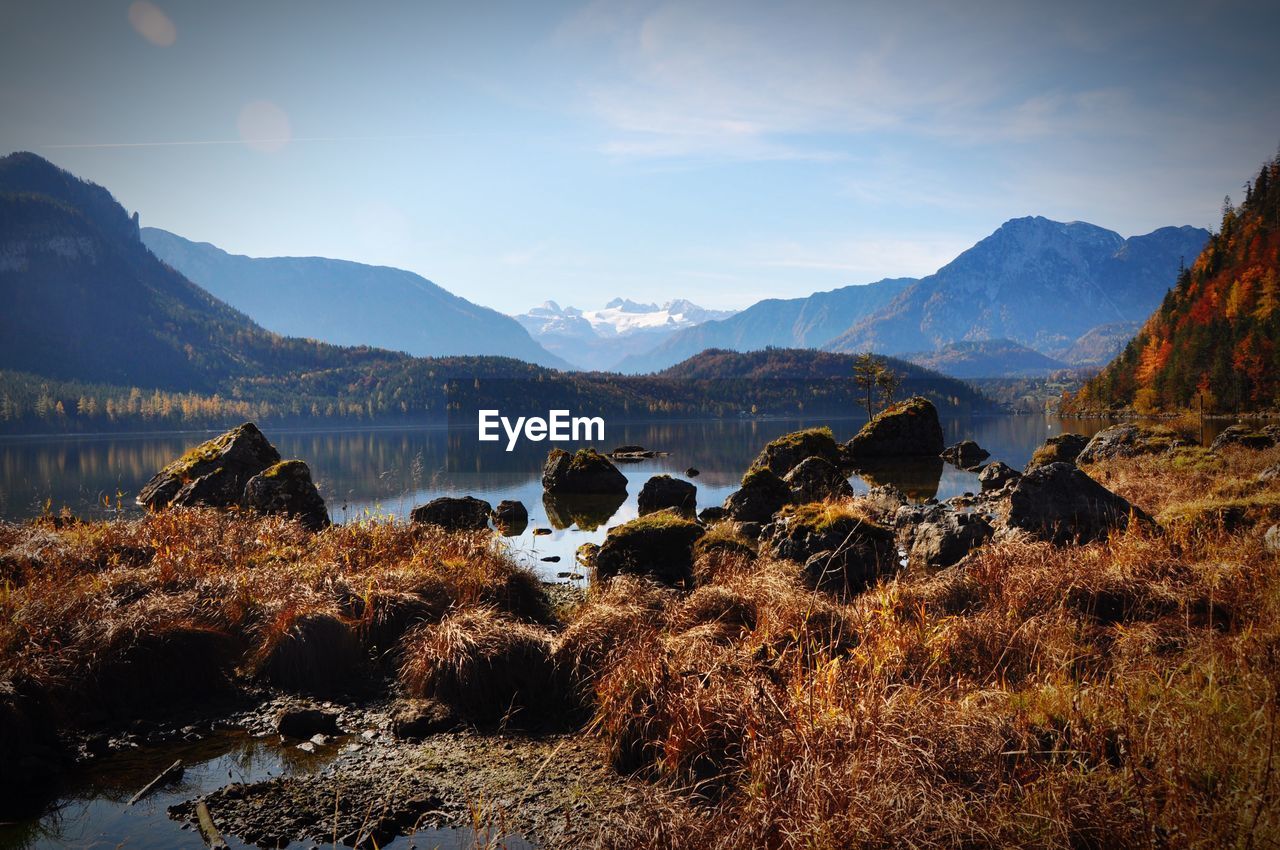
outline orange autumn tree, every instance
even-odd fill
[[[1182,269],[1161,306],[1121,354],[1076,394],[1064,400],[1064,411],[1083,412],[1132,408],[1147,412],[1195,407],[1202,398],[1207,410],[1255,410],[1280,406],[1280,155],[1265,163],[1255,179],[1246,184],[1244,202],[1238,207],[1225,201],[1221,226],[1191,266]]]

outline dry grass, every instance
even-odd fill
[[[1277,688],[1280,684],[1280,565],[1261,543],[1269,514],[1253,510],[1238,522],[1178,525],[1164,533],[1136,530],[1084,548],[1005,543],[986,548],[959,568],[887,582],[843,603],[809,591],[789,566],[763,560],[704,575],[705,584],[690,595],[672,595],[636,629],[615,631],[610,651],[593,669],[596,730],[616,767],[652,778],[649,805],[606,827],[605,844],[616,847],[726,848],[973,847],[1268,847],[1280,842]],[[1196,453],[1118,462],[1090,472],[1148,510],[1170,517],[1204,499],[1272,498],[1249,482],[1277,453],[1243,451],[1210,461]],[[578,622],[596,622],[620,603],[605,591],[579,611]]]
[[[485,606],[522,622],[549,622],[550,615],[535,575],[515,565],[487,535],[446,534],[414,524],[369,521],[309,534],[292,521],[191,509],[167,511],[137,520],[49,527],[0,525],[0,559],[10,574],[0,586],[0,679],[50,696],[70,720],[82,716],[97,694],[145,688],[152,703],[160,708],[183,696],[185,669],[214,685],[232,675],[259,677],[288,689],[324,693],[355,690],[368,684],[380,661],[397,656],[404,634],[420,623],[438,621],[449,612]]]

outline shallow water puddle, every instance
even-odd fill
[[[236,782],[250,783],[285,775],[304,775],[319,771],[339,753],[340,747],[325,747],[313,754],[271,738],[254,738],[242,732],[222,732],[198,742],[122,750],[72,770],[61,795],[42,815],[0,825],[0,850],[135,848],[142,850],[167,850],[204,847],[199,831],[168,816],[168,807]],[[533,845],[519,838],[484,834],[468,829],[443,828],[422,830],[410,836],[400,837],[382,847],[424,850],[470,850],[476,848],[531,850]],[[179,758],[185,767],[181,779],[164,785],[131,807],[126,803],[144,786]],[[225,832],[223,837],[234,850],[252,848]],[[313,842],[294,842],[295,847],[314,847]]]

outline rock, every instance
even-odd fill
[[[1120,496],[1106,489],[1075,466],[1065,463],[1053,463],[1035,468],[1015,481],[1009,491],[1003,517],[1004,530],[1011,532],[1024,532],[1032,537],[1061,545],[1104,540],[1112,530],[1121,530],[1127,527],[1131,513],[1143,522],[1151,522],[1150,517]]]
[[[737,533],[745,538],[752,540],[759,540],[762,534],[763,528],[762,523],[753,521],[743,521],[735,524],[735,529]]]
[[[338,736],[341,732],[338,726],[338,712],[309,707],[292,707],[283,709],[276,717],[275,727],[280,736],[305,740],[317,735]]]
[[[661,511],[644,516],[610,529],[596,556],[595,563],[597,575],[601,580],[622,574],[648,576],[669,585],[686,584],[692,580],[693,545],[705,532],[702,527],[672,511]]]
[[[469,496],[461,497],[451,497],[445,496],[434,499],[426,504],[413,508],[410,517],[413,522],[435,525],[450,531],[480,531],[489,529],[489,518],[493,511],[492,506],[486,501]]]
[[[1264,544],[1267,551],[1276,554],[1280,554],[1280,524],[1273,524],[1267,530],[1264,535]]]
[[[821,457],[815,456],[804,460],[794,467],[783,479],[790,489],[791,501],[799,504],[851,497],[854,493],[847,478],[836,465]]]
[[[450,731],[458,726],[459,719],[451,707],[442,702],[432,699],[411,699],[398,702],[393,708],[391,714],[391,729],[396,738],[407,740],[418,740],[436,734]]]
[[[502,500],[493,510],[492,517],[495,525],[504,536],[512,537],[522,534],[528,526],[529,518],[527,509],[522,502],[513,500]]]
[[[1277,434],[1271,430],[1279,426],[1270,426],[1270,429],[1256,429],[1240,423],[1229,427],[1216,436],[1209,447],[1213,452],[1229,447],[1242,447],[1252,449],[1267,449],[1275,446],[1277,442]]]
[[[755,459],[747,472],[762,469],[767,469],[779,477],[784,476],[806,459],[817,456],[833,464],[838,464],[840,460],[838,447],[829,428],[823,427],[789,433],[768,443]]]
[[[1000,490],[1008,484],[1020,477],[1021,473],[1001,461],[996,461],[983,468],[979,474],[979,480],[981,491],[986,493]]]
[[[1275,464],[1261,471],[1256,477],[1256,481],[1264,484],[1276,481],[1280,481],[1280,464]]]
[[[1035,467],[1057,462],[1075,463],[1078,457],[1090,441],[1082,435],[1067,433],[1048,438],[1035,452],[1023,471],[1029,471]]]
[[[701,473],[698,469],[694,467],[690,467],[686,469],[685,474],[688,478],[696,477]]]
[[[649,458],[657,455],[656,451],[649,450],[642,446],[638,445],[624,445],[613,449],[610,453],[612,457],[643,458]]]
[[[298,518],[302,525],[309,530],[317,531],[330,525],[330,519],[324,502],[312,480],[308,465],[300,460],[288,460],[273,465],[249,479],[244,488],[242,504],[249,509],[268,514],[282,514]]]
[[[597,543],[584,543],[579,546],[575,552],[575,561],[581,565],[588,568],[594,568],[600,547]]]
[[[558,563],[561,559],[561,557],[557,555],[541,557],[541,562],[550,563]]]
[[[251,478],[281,461],[280,455],[253,423],[248,422],[195,447],[157,473],[142,489],[136,499],[139,505],[151,510],[159,510],[169,506],[204,506],[226,508],[240,505],[246,485]]]
[[[729,513],[725,508],[718,506],[709,506],[701,511],[698,515],[699,521],[706,525],[710,525],[725,519],[729,518]]]
[[[550,450],[543,469],[542,482],[545,492],[561,494],[626,494],[627,478],[605,457],[599,454],[593,449],[582,449],[572,454],[558,448]]]
[[[724,503],[724,507],[730,517],[740,522],[766,522],[779,510],[791,500],[791,489],[785,482],[768,468],[750,470],[744,477],[740,489],[729,495]]]
[[[992,538],[994,530],[984,517],[975,513],[960,512],[942,504],[901,508],[895,523],[900,528],[899,539],[911,563],[934,568],[944,568],[956,564],[973,550]]]
[[[910,504],[907,495],[891,483],[874,487],[861,497],[862,502],[867,506],[877,520],[883,522],[892,522],[900,507]]]
[[[917,396],[893,405],[875,416],[850,440],[844,444],[844,453],[848,459],[908,456],[939,456],[944,448],[944,438],[936,409],[932,403],[923,397]]]
[[[961,469],[972,470],[976,468],[991,455],[972,440],[963,440],[945,449],[939,455],[946,461]]]
[[[1109,427],[1095,434],[1076,458],[1076,464],[1087,464],[1117,457],[1127,457],[1168,452],[1176,448],[1192,446],[1192,442],[1168,428],[1146,428],[1126,423]]]
[[[658,475],[650,478],[644,485],[638,497],[638,511],[641,516],[663,509],[671,508],[690,517],[696,513],[696,486],[688,482],[665,475]]]
[[[841,593],[858,593],[870,586],[880,575],[896,571],[899,567],[894,532],[849,505],[811,504],[787,507],[761,534],[774,556],[802,564],[810,580],[817,588]]]

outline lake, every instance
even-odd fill
[[[855,434],[865,418],[735,419],[609,424],[601,449],[633,443],[670,454],[619,466],[629,481],[625,499],[572,499],[544,497],[539,476],[549,445],[523,440],[509,453],[503,443],[479,443],[474,427],[266,432],[284,457],[306,460],[336,522],[384,516],[404,517],[415,506],[441,495],[473,495],[495,504],[504,498],[522,501],[530,511],[530,528],[506,541],[514,555],[551,581],[576,572],[573,554],[583,542],[601,542],[608,527],[637,516],[636,497],[647,478],[665,472],[682,478],[689,467],[697,468],[698,508],[722,504],[762,446],[776,437],[801,428],[829,425],[840,442]],[[39,514],[49,504],[55,511],[65,506],[84,519],[137,514],[133,496],[158,469],[215,432],[0,438],[0,517],[22,520]],[[986,415],[943,418],[947,444],[973,438],[997,459],[1019,469],[1047,437],[1067,431],[1091,435],[1109,422],[1042,416]],[[895,461],[872,473],[850,477],[856,492],[884,482],[896,484],[914,499],[945,498],[978,489],[977,475],[933,459]],[[534,528],[552,529],[550,535],[533,535]],[[571,450],[575,443],[555,444]]]

